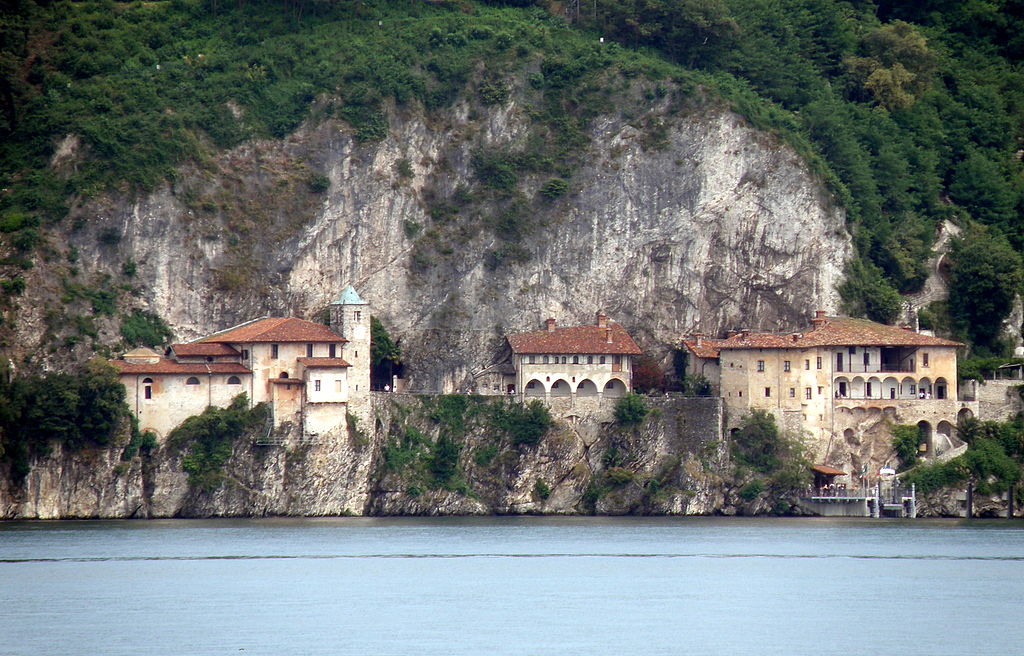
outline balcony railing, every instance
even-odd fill
[[[909,364],[895,364],[891,363],[871,364],[843,363],[842,367],[837,364],[835,372],[852,373],[912,373],[916,372],[916,367]]]

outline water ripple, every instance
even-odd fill
[[[269,554],[195,555],[64,557],[16,557],[0,558],[0,564],[120,562],[173,561],[286,560],[347,560],[370,559],[542,559],[546,558],[569,559],[613,558],[620,559],[777,559],[783,560],[802,559],[906,560],[935,561],[1024,561],[1024,556],[929,555],[915,554],[795,554],[761,553],[725,554],[717,553],[401,553],[395,554],[383,553],[371,554]]]

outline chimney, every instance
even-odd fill
[[[605,330],[606,334],[606,342],[610,344],[612,343],[612,332],[610,328],[606,328]]]
[[[749,336],[749,330],[745,328],[739,330],[739,332],[742,338],[742,339],[746,340]]]
[[[813,329],[821,328],[826,322],[826,311],[822,310],[815,311],[815,316],[812,320]]]
[[[547,332],[555,332],[556,319],[552,318],[548,318],[545,323],[546,325]]]
[[[693,335],[695,342],[695,346],[700,347],[702,346],[703,338],[704,337],[703,333],[698,332]]]
[[[798,342],[801,335],[798,333],[793,333],[791,336],[793,342]]]
[[[596,313],[596,325],[601,328],[607,327],[607,321],[608,317],[601,312]]]

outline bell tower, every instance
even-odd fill
[[[369,304],[361,298],[350,284],[343,291],[337,300],[330,303],[330,328],[348,341],[343,347],[341,356],[351,365],[348,371],[348,386],[350,398],[362,396],[370,391],[371,347],[371,321]]]

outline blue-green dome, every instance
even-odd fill
[[[367,303],[363,300],[352,286],[348,285],[343,291],[339,299],[330,303],[333,305],[367,305]]]

